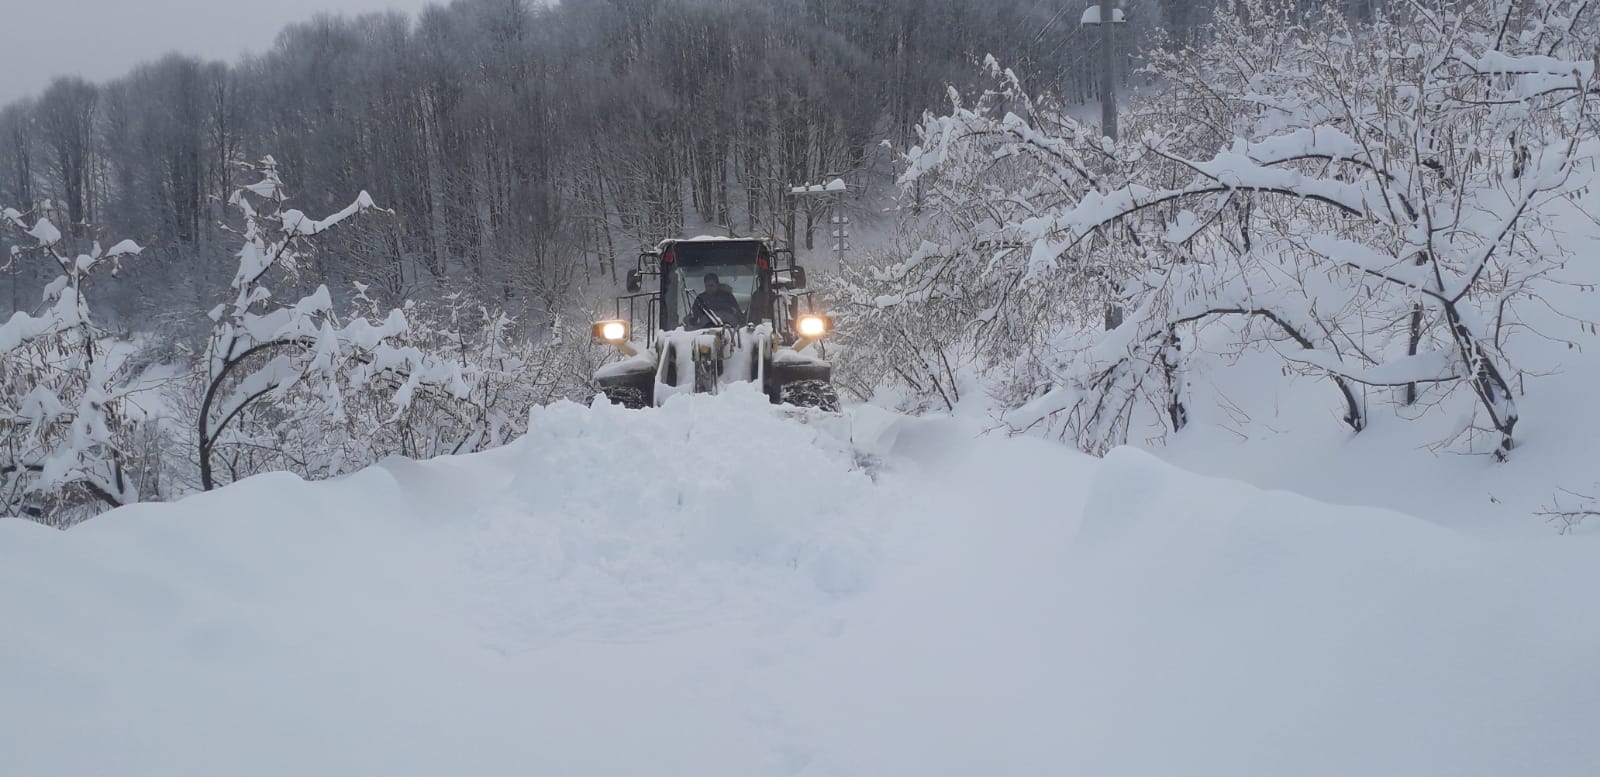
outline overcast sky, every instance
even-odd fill
[[[76,74],[98,83],[119,76],[141,62],[154,60],[171,51],[230,62],[247,51],[262,51],[269,48],[278,31],[287,23],[308,19],[320,11],[350,14],[395,8],[413,15],[430,2],[446,4],[435,0],[129,0],[0,0],[0,105],[41,92],[55,75]]]

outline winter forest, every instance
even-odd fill
[[[418,15],[325,16],[284,29],[268,53],[228,64],[167,55],[106,84],[61,77],[0,114],[0,513],[67,527],[120,504],[177,498],[271,470],[320,479],[352,472],[391,454],[418,458],[490,449],[526,432],[530,406],[593,397],[592,372],[615,353],[588,338],[639,253],[664,238],[704,234],[776,236],[818,269],[813,283],[840,324],[829,350],[845,397],[888,401],[903,412],[950,412],[978,400],[998,432],[1046,436],[1096,455],[1131,441],[1170,440],[1188,424],[1194,361],[1272,363],[1268,375],[1311,382],[1348,432],[1445,415],[1438,448],[1502,462],[1518,456],[1518,401],[1537,369],[1521,359],[1527,349],[1579,347],[1538,325],[1545,315],[1593,323],[1567,270],[1596,252],[1562,239],[1572,223],[1596,223],[1585,181],[1600,153],[1600,3],[1593,0],[1124,0],[1109,57],[1080,0],[457,0]],[[789,196],[792,185],[845,178],[861,239],[836,267],[818,205]],[[1116,138],[1102,132],[1098,88],[1108,60],[1120,95]],[[1598,509],[1579,494],[1551,510],[1578,522]]]

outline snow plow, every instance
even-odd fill
[[[776,248],[771,239],[701,237],[661,241],[654,250],[640,254],[636,268],[627,272],[627,294],[617,298],[615,317],[592,324],[592,340],[614,346],[625,358],[599,367],[592,381],[609,401],[632,408],[660,406],[677,393],[717,393],[734,382],[757,384],[773,403],[839,411],[839,397],[831,382],[831,364],[822,357],[822,342],[833,329],[832,318],[815,310],[811,292],[806,289],[804,270],[795,265],[791,250]]]

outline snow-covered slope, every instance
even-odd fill
[[[332,483],[266,475],[174,504],[123,508],[64,534],[19,521],[0,522],[0,773],[8,775],[805,775],[809,777],[908,775],[1581,775],[1600,762],[1600,687],[1589,678],[1600,647],[1600,546],[1584,537],[1485,541],[1394,512],[1343,508],[1185,473],[1135,450],[1096,461],[1041,440],[978,438],[961,421],[904,419],[865,408],[843,417],[787,416],[757,396],[681,397],[651,412],[559,405],[535,411],[530,436],[489,454],[419,463],[393,461]]]

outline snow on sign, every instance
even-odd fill
[[[794,186],[789,190],[791,194],[832,193],[848,191],[848,186],[842,178],[835,178],[824,184],[815,184]]]
[[[1098,25],[1101,21],[1101,6],[1095,5],[1085,9],[1080,20],[1080,25]],[[1113,24],[1122,23],[1126,22],[1124,11],[1118,7],[1112,10]]]

